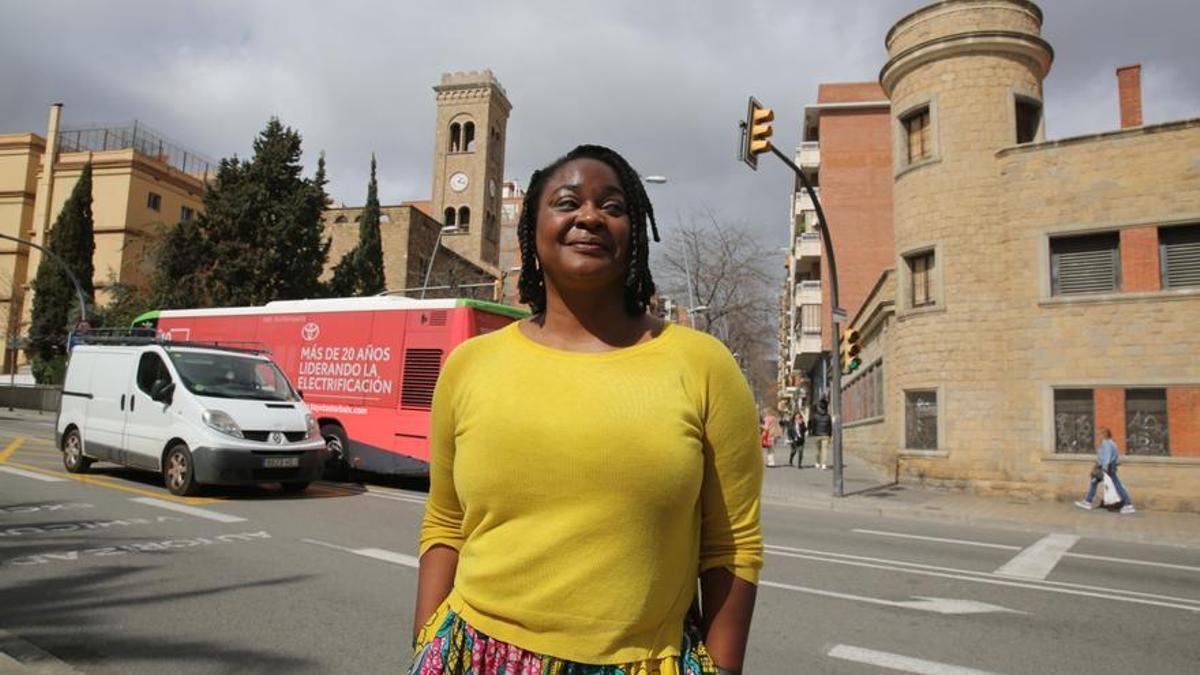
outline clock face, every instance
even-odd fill
[[[469,184],[469,178],[465,173],[457,172],[452,175],[449,180],[449,187],[456,192],[461,192],[467,188]]]

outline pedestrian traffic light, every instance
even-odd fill
[[[860,335],[858,331],[854,329],[849,328],[842,331],[841,342],[841,364],[843,374],[848,374],[853,372],[861,366],[861,358],[858,356],[861,351]]]
[[[771,145],[769,139],[773,135],[772,123],[774,118],[773,111],[759,103],[754,97],[750,97],[746,118],[742,125],[743,129],[743,141],[741,150],[742,158],[752,169],[757,170],[757,155],[770,151]]]

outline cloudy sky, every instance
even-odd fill
[[[45,132],[47,105],[61,100],[66,125],[139,121],[212,158],[247,153],[254,136],[272,114],[302,131],[309,166],[322,148],[327,154],[333,198],[353,205],[363,202],[370,152],[378,155],[382,199],[386,204],[430,195],[434,105],[431,88],[445,71],[491,68],[515,105],[509,125],[506,175],[524,183],[531,171],[583,141],[607,144],[623,152],[643,174],[666,174],[671,183],[651,188],[667,237],[678,218],[709,208],[729,222],[743,224],[770,245],[786,243],[789,176],[779,162],[763,161],[757,174],[735,161],[736,127],[750,93],[776,109],[776,143],[784,149],[796,146],[803,109],[822,81],[874,80],[885,58],[883,36],[896,19],[926,2],[919,0],[652,1],[364,2],[216,2],[0,0],[0,132]],[[1045,89],[1048,136],[1061,137],[1117,127],[1115,66],[1142,62],[1146,122],[1200,116],[1200,50],[1193,35],[1200,22],[1200,4],[1193,0],[1043,0],[1045,37],[1056,49],[1056,59]]]

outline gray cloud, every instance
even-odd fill
[[[604,3],[528,2],[514,3],[252,2],[169,3],[145,1],[89,3],[46,1],[7,4],[0,37],[1,132],[44,131],[47,104],[63,100],[67,124],[140,120],[213,158],[248,152],[252,138],[271,114],[302,131],[310,166],[321,148],[327,152],[333,197],[348,203],[362,203],[370,152],[379,156],[382,200],[424,199],[430,191],[434,107],[432,89],[443,71],[492,68],[513,100],[506,174],[519,180],[579,142],[599,142],[620,149],[642,173],[666,174],[671,181],[653,192],[668,237],[676,216],[709,207],[773,244],[785,242],[790,178],[781,165],[764,161],[756,175],[735,161],[736,125],[750,93],[776,108],[776,141],[785,149],[798,143],[801,114],[821,81],[873,80],[884,60],[883,35],[897,18],[925,3],[918,0],[708,2],[615,0]],[[1200,115],[1200,89],[1192,31],[1200,22],[1200,5],[1188,0],[1154,0],[1135,4],[1081,0],[1046,0],[1045,37],[1056,47],[1056,63],[1046,83],[1048,129],[1057,137],[1116,127],[1116,65],[1143,62],[1147,122]]]

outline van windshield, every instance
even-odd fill
[[[298,397],[285,377],[272,361],[233,354],[167,349],[168,353],[185,387],[194,394],[202,396],[277,401],[297,401]]]

